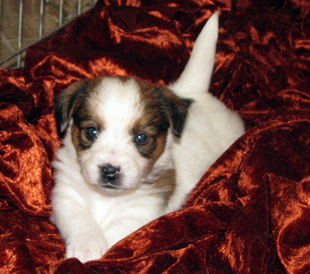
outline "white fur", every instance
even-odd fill
[[[66,242],[67,248],[67,252],[66,257],[77,257],[83,262],[90,260],[98,259],[115,243],[151,220],[159,216],[163,213],[163,202],[161,197],[157,190],[147,185],[143,185],[136,189],[125,191],[120,193],[114,192],[108,193],[101,191],[96,186],[92,187],[86,183],[80,171],[80,165],[78,164],[76,152],[70,138],[70,131],[64,141],[64,146],[59,150],[57,155],[59,160],[54,162],[54,166],[57,171],[55,176],[56,184],[53,190],[53,197],[52,202],[53,212],[51,219],[57,226]]]
[[[180,96],[196,100],[190,107],[184,130],[180,139],[174,138],[169,130],[165,151],[156,162],[152,171],[146,178],[145,171],[148,161],[139,154],[132,143],[131,137],[128,133],[128,127],[136,117],[143,114],[139,101],[139,94],[134,81],[128,82],[124,85],[118,81],[104,80],[88,102],[93,108],[98,117],[103,117],[105,125],[105,131],[91,147],[79,159],[72,142],[70,125],[63,141],[64,146],[57,151],[58,160],[54,162],[56,183],[52,193],[52,205],[53,211],[51,219],[57,226],[66,243],[66,257],[76,257],[83,262],[98,259],[115,243],[143,225],[165,213],[180,208],[184,200],[207,169],[233,141],[243,133],[243,125],[241,119],[216,98],[207,93],[213,68],[218,28],[218,16],[216,12],[210,19],[197,40],[188,64],[177,82],[169,86]],[[98,181],[96,167],[105,162],[120,165],[126,176],[123,182],[123,190],[114,192],[101,191],[97,186]],[[169,202],[168,207],[164,208],[164,198],[157,189],[142,182],[146,180],[153,180],[163,170],[172,168],[174,162],[176,172],[176,189]],[[113,91],[108,93],[102,92],[106,89]]]
[[[194,103],[191,104],[182,135],[180,140],[175,138],[172,147],[172,155],[176,170],[176,189],[168,205],[167,212],[177,210],[184,201],[185,198],[192,190],[204,173],[227,148],[238,138],[244,133],[244,126],[242,121],[238,114],[227,108],[225,104],[208,92],[209,87],[213,70],[218,33],[218,11],[212,15],[196,40],[191,56],[184,70],[178,80],[169,86],[176,94],[182,97],[193,99]]]
[[[139,88],[134,79],[127,81],[125,85],[116,78],[103,78],[97,92],[93,93],[88,103],[91,105],[94,112],[98,113],[98,117],[104,117],[105,130],[98,139],[79,160],[82,172],[86,180],[96,186],[99,179],[98,166],[104,163],[108,163],[114,166],[120,166],[124,175],[122,182],[122,189],[136,189],[143,181],[148,179],[145,175],[145,171],[148,165],[149,160],[141,156],[135,147],[128,129],[139,117],[143,116],[143,109],[140,103],[140,99]],[[170,156],[167,151],[157,163],[170,162],[165,159]],[[154,170],[158,170],[155,165]]]
[[[157,177],[160,171],[173,168],[169,147],[172,139],[168,138],[165,151],[156,162],[151,173],[146,175],[145,171],[148,166],[150,160],[145,158],[140,155],[133,144],[132,137],[129,133],[129,128],[138,117],[143,114],[139,98],[138,86],[133,79],[126,82],[126,86],[116,78],[104,78],[97,89],[87,101],[92,106],[93,112],[98,113],[98,118],[104,118],[105,130],[91,147],[78,156],[71,138],[71,124],[63,141],[63,147],[57,151],[57,160],[53,162],[56,183],[52,192],[52,205],[53,211],[51,219],[58,227],[66,243],[66,257],[77,257],[83,262],[90,260],[98,259],[115,243],[151,220],[163,214],[164,200],[159,189],[147,184],[141,184],[145,181],[150,181]],[[122,189],[110,191],[101,189],[97,184],[100,180],[98,166],[107,163],[117,166],[121,166],[121,172],[125,175],[122,181]]]

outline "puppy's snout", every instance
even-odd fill
[[[120,171],[120,167],[116,167],[110,164],[104,164],[106,165],[102,166],[101,170],[104,177],[112,180],[116,178],[118,175]]]

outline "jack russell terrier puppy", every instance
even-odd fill
[[[63,145],[57,152],[57,158],[53,164],[55,171],[55,185],[52,191],[52,221],[58,228],[66,244],[66,258],[76,257],[83,262],[99,259],[114,244],[137,229],[154,219],[164,214],[181,208],[183,202],[207,169],[234,141],[244,133],[243,123],[238,115],[226,107],[223,103],[208,92],[215,59],[215,53],[218,34],[218,11],[208,21],[197,39],[189,61],[179,79],[167,87],[151,84],[139,79],[124,76],[104,77],[79,81],[71,85],[56,98],[55,105],[56,118],[60,126],[60,131],[64,134]]]

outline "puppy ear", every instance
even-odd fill
[[[55,115],[57,123],[60,129],[60,133],[64,133],[68,127],[71,119],[83,102],[90,82],[86,80],[82,81],[78,81],[72,84],[67,88],[57,95],[55,99]]]
[[[156,90],[162,103],[163,103],[164,109],[165,114],[168,119],[170,127],[176,137],[180,137],[183,129],[188,111],[188,109],[190,105],[193,101],[189,99],[185,99],[181,98],[176,95],[169,89],[164,87],[159,86]]]

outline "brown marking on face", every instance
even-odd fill
[[[95,119],[96,115],[94,115],[92,119],[91,116],[79,116],[79,112],[77,112],[75,119],[79,122],[74,122],[72,126],[72,140],[76,150],[79,154],[80,151],[86,150],[91,147],[92,144],[96,141],[96,137],[90,138],[87,133],[87,131],[91,128],[97,131],[99,136],[100,132],[104,130],[104,126],[102,122],[102,119]],[[89,113],[88,113],[88,115],[93,115]]]
[[[148,138],[147,143],[142,145],[136,144],[140,154],[145,157],[151,159],[151,166],[154,164],[163,152],[165,148],[167,133],[169,126],[167,119],[163,110],[163,107],[155,91],[156,87],[153,85],[141,80],[136,80],[140,88],[141,96],[141,104],[143,105],[144,111],[142,117],[138,118],[132,128],[132,134],[134,138],[140,133],[146,134]]]
[[[74,123],[72,126],[71,132],[71,136],[72,142],[74,146],[76,151],[77,151],[77,154],[80,149],[79,142],[80,130]]]
[[[86,150],[91,147],[91,146],[96,140],[101,132],[104,131],[105,126],[104,125],[104,117],[99,117],[98,115],[89,104],[87,98],[82,105],[73,118],[74,122],[72,127],[72,138],[76,139],[75,147],[77,151]],[[88,130],[97,131],[97,136],[91,136],[88,134]]]
[[[146,173],[152,172],[155,163],[166,149],[167,133],[170,126],[175,135],[179,136],[182,130],[186,115],[187,108],[189,104],[175,95],[168,89],[160,85],[153,85],[142,80],[134,79],[140,88],[140,103],[143,107],[143,115],[138,117],[132,124],[128,125],[127,129],[132,138],[134,144],[142,157],[149,159]],[[60,118],[60,122],[69,124],[69,122],[73,117],[73,122],[71,131],[73,143],[77,152],[78,153],[89,148],[97,140],[88,138],[86,132],[88,128],[95,128],[100,132],[104,132],[104,117],[99,117],[100,113],[96,113],[93,109],[88,99],[102,80],[102,77],[90,80],[80,81],[72,85],[60,96],[62,101],[58,105],[58,110],[62,111]],[[173,190],[175,182],[175,175],[173,170],[167,171],[159,171],[158,177],[153,183],[162,189],[165,196],[169,197]],[[148,140],[145,144],[138,144],[135,140],[139,133],[147,134]],[[123,85],[132,77],[118,76],[112,78],[118,78]]]
[[[169,125],[169,119],[163,103],[157,93],[158,88],[162,89],[165,87],[150,84],[142,80],[136,79],[136,81],[140,87],[141,97],[141,103],[144,108],[144,112],[142,116],[138,118],[132,128],[132,133],[134,137],[139,133],[145,133],[149,138],[147,143],[143,145],[136,145],[141,155],[149,159],[148,168],[147,173],[153,172],[152,171],[156,162],[165,150]],[[175,188],[175,172],[173,169],[169,170],[159,170],[157,175],[155,181],[149,182],[143,182],[146,184],[151,184],[155,185],[161,190],[166,202],[167,203]]]
[[[74,115],[76,111],[80,108],[80,105],[84,102],[84,98],[86,97],[90,90],[94,90],[100,81],[98,77],[97,79],[93,79],[81,80],[76,82],[72,84],[59,94],[55,99],[55,114],[57,122],[60,127],[60,133],[64,133],[68,127],[71,119]]]
[[[86,132],[87,128],[93,127],[99,130],[103,130],[103,124],[100,119],[96,119],[97,115],[88,104],[88,98],[96,89],[102,78],[97,78],[93,79],[90,79],[78,81],[74,83],[57,96],[55,103],[55,110],[58,123],[62,125],[64,131],[68,127],[70,120],[73,119],[73,123],[72,127],[71,132],[72,141],[74,145],[77,152],[86,149],[91,146],[94,140],[87,139]]]

